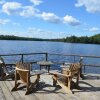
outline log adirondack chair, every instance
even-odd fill
[[[51,72],[51,73],[53,76],[53,85],[55,86],[57,82],[59,86],[60,85],[67,93],[72,93],[72,88],[73,86],[78,87],[80,74],[80,63],[72,63],[71,65],[70,63],[70,68],[67,70],[62,71],[62,73],[54,72],[56,73],[52,72],[54,73]],[[71,79],[75,78],[76,80],[76,82]]]
[[[36,80],[33,82],[31,82],[30,75],[31,77],[30,72],[31,68],[31,64],[30,63],[26,63],[18,62],[20,63],[16,63],[15,77],[15,85],[13,89],[11,90],[14,91],[18,90],[18,86],[22,83],[24,83],[26,86],[26,91],[25,95],[29,94],[32,89],[33,86],[37,84],[36,83],[38,84],[40,76],[40,74],[36,74],[37,76]],[[20,81],[22,82],[19,82],[18,78],[20,78]]]
[[[5,63],[2,57],[0,55],[0,63],[1,75],[0,75],[2,80],[4,80],[10,78],[14,79],[15,75],[14,76],[15,70],[16,69],[12,66],[16,66],[13,64],[5,64]]]

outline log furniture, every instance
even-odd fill
[[[30,77],[31,77],[30,73],[31,65],[32,64],[28,63],[23,62],[25,63],[20,62],[16,64],[15,77],[15,85],[13,89],[11,90],[14,91],[18,90],[18,86],[22,83],[24,83],[26,86],[26,91],[25,95],[29,94],[32,89],[34,86],[34,85],[38,84],[40,76],[40,73],[34,75],[37,75],[37,77],[35,81],[33,82],[31,82]],[[20,79],[21,80],[18,80],[18,76]],[[19,82],[20,81],[22,82]]]
[[[63,70],[62,73],[55,72],[51,72],[49,73],[53,75],[53,85],[55,86],[57,82],[59,86],[60,85],[67,93],[72,93],[72,88],[73,86],[78,87],[79,83],[80,71],[80,63],[74,63],[70,64],[70,66],[68,70]],[[76,82],[71,79],[75,78],[76,80]]]

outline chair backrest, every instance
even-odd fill
[[[16,72],[18,73],[21,80],[22,81],[25,83],[27,83],[29,81],[30,83],[30,72],[31,64],[29,63],[25,63],[20,62],[16,63]]]
[[[0,64],[4,64],[4,61],[2,57],[0,55]]]
[[[7,74],[9,74],[9,72],[7,68],[6,69],[6,65],[3,58],[0,56],[0,64],[3,69],[3,72]]]
[[[80,70],[80,63],[73,63],[71,64],[69,69],[72,75],[73,75],[79,72]]]

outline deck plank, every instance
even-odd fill
[[[5,83],[5,81],[0,81],[0,87],[1,87],[3,92],[6,99],[7,100],[14,100],[14,99],[11,93]]]
[[[6,100],[1,88],[0,86],[0,100]]]
[[[5,81],[5,83],[12,95],[14,99],[15,100],[22,100],[22,99],[20,95],[18,92],[11,92],[13,86],[12,85],[10,81]]]
[[[34,100],[32,99],[37,100],[39,100],[38,97],[35,96],[34,93],[27,95],[25,95],[26,88],[20,89],[22,90],[18,89],[17,91],[13,91],[16,92],[21,96],[22,100]],[[12,87],[14,87],[14,81],[11,81]],[[20,100],[19,98],[18,100]]]
[[[38,86],[37,90],[35,86],[34,89],[31,94],[27,95],[25,95],[26,88],[22,89],[18,89],[17,91],[13,92],[11,92],[11,90],[14,85],[14,81],[0,81],[1,94],[2,92],[4,96],[1,97],[4,99],[0,99],[1,100],[57,100],[55,99],[60,100],[68,100],[66,99],[71,100],[90,100],[88,99],[95,100],[100,100],[100,79],[92,79],[80,80],[79,85],[80,85],[80,89],[79,90],[75,89],[72,90],[74,94],[68,94],[61,88],[57,86],[58,87],[53,87],[53,83],[52,76],[50,75],[41,75],[40,78],[39,88]],[[36,77],[32,77],[33,81]]]
[[[48,75],[48,78],[46,75],[42,75],[41,78],[41,82],[45,82],[43,83],[45,84],[43,90],[42,88],[41,95],[39,91],[38,96],[44,99],[45,100],[51,100],[52,97],[52,100],[57,100],[55,99],[59,100],[62,100],[62,98],[59,94],[62,93],[61,89],[62,90],[61,88],[60,90],[55,87],[53,87],[53,83],[52,76]],[[65,98],[63,98],[63,100],[67,100],[66,99],[65,95],[67,94],[65,92],[63,95]],[[46,85],[46,86],[45,87],[45,85]],[[37,94],[36,93],[36,95],[37,95]]]

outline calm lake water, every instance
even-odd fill
[[[42,52],[53,53],[68,54],[73,54],[86,55],[93,56],[91,55],[96,56],[100,56],[100,45],[92,44],[86,44],[70,43],[57,42],[53,42],[37,41],[14,41],[0,40],[0,54],[11,54],[15,53],[13,54],[20,53],[29,53]],[[90,63],[93,63],[100,64],[100,59],[93,59],[95,60],[90,60]],[[85,61],[85,62],[89,62],[89,59]],[[99,73],[100,71],[100,70],[98,71]]]

